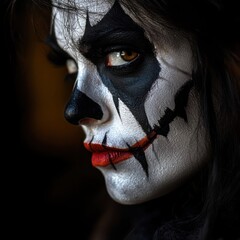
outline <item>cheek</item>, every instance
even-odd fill
[[[119,105],[119,111],[112,122],[113,125],[112,125],[114,129],[117,129],[120,133],[121,134],[121,138],[126,139],[128,140],[128,144],[133,145],[137,140],[142,139],[145,135],[145,134],[140,125],[133,114],[121,99],[118,99]],[[112,108],[115,109],[115,105],[112,105]],[[115,137],[115,138],[120,135],[118,133]]]
[[[119,112],[115,106],[112,95],[108,91],[108,95],[107,99],[105,94],[102,98],[106,98],[101,106],[104,106],[103,110],[104,114],[109,114],[108,120],[103,124],[90,128],[89,127],[85,128],[85,132],[88,133],[87,136],[86,141],[90,141],[91,137],[90,136],[94,135],[94,142],[101,143],[104,136],[107,134],[107,145],[111,147],[123,148],[127,148],[133,145],[140,139],[144,138],[145,134],[142,129],[138,122],[135,118],[132,113],[124,103],[119,99]],[[102,100],[98,99],[98,102]]]
[[[133,158],[130,159],[117,165],[117,172],[110,168],[101,170],[105,178],[106,186],[109,194],[114,200],[123,204],[136,204],[148,201],[155,198],[162,196],[173,190],[183,183],[188,177],[199,169],[200,163],[193,158],[185,151],[187,149],[182,145],[183,147],[181,151],[175,151],[177,146],[178,145],[172,146],[165,137],[159,136],[154,145],[150,146],[145,152],[149,168],[149,176],[148,178],[139,163]]]
[[[188,178],[198,171],[205,164],[206,160],[207,150],[205,144],[205,131],[202,124],[196,97],[193,90],[191,91],[189,97],[188,105],[186,111],[188,118],[187,124],[182,118],[177,117],[170,125],[170,130],[167,137],[159,136],[154,142],[151,148],[146,151],[146,157],[152,160],[148,161],[150,181],[152,181],[155,189],[158,188],[158,192],[161,194],[172,190],[180,185]]]
[[[148,95],[144,105],[147,117],[148,117],[149,124],[150,124],[152,128],[157,124],[161,117],[162,116],[163,116],[166,109],[167,108],[174,109],[175,104],[174,101],[174,91],[172,88],[170,83],[159,78],[154,84]]]
[[[173,110],[175,106],[175,97],[177,93],[185,83],[191,79],[191,71],[192,67],[191,54],[190,49],[186,49],[185,44],[184,46],[175,52],[171,52],[171,48],[168,52],[168,54],[164,53],[159,53],[157,57],[159,63],[161,67],[161,70],[157,79],[152,86],[148,94],[144,105],[149,122],[152,127],[156,124],[160,117],[164,115],[166,109],[169,108]],[[186,57],[184,62],[182,58],[183,54]]]
[[[189,177],[195,173],[205,164],[206,150],[204,142],[205,136],[205,132],[199,119],[199,115],[196,98],[192,90],[189,96],[189,103],[186,109],[188,116],[188,124],[182,118],[176,118],[170,125],[170,131],[167,137],[162,136],[158,136],[156,140],[146,149],[145,154],[147,159],[149,172],[149,176],[148,178],[142,168],[135,158],[130,159],[117,165],[117,171],[110,168],[105,168],[101,170],[105,178],[107,189],[112,198],[121,203],[126,204],[134,204],[144,202],[161,196],[173,190],[186,181]]]
[[[78,62],[78,69],[79,69],[76,83],[77,85],[77,89],[85,94],[100,106],[103,113],[103,118],[99,121],[93,126],[82,126],[86,134],[86,142],[90,141],[94,134],[94,142],[102,143],[104,137],[107,132],[108,142],[108,146],[123,148],[127,148],[126,142],[130,145],[132,145],[138,140],[144,137],[145,133],[143,132],[141,127],[136,119],[133,114],[126,105],[120,98],[117,98],[117,104],[114,100],[114,97],[107,87],[103,83],[98,73],[96,66],[90,62],[81,58]]]

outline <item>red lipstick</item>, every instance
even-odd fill
[[[91,161],[92,161],[92,165],[95,167],[103,167],[107,166],[111,164],[116,164],[123,161],[128,159],[133,156],[133,151],[140,148],[146,150],[156,137],[157,135],[156,131],[152,131],[149,135],[137,142],[133,145],[129,147],[124,149],[111,147],[99,144],[89,143],[84,143],[85,148],[93,153]]]

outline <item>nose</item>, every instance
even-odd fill
[[[75,86],[70,99],[65,109],[65,114],[64,114],[67,121],[71,123],[76,125],[80,123],[82,119],[87,120],[101,120],[103,116],[103,113],[101,107],[84,93],[77,89],[77,87]]]

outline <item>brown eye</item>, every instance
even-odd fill
[[[124,65],[129,63],[135,60],[139,57],[139,53],[136,52],[131,50],[124,50],[120,51],[110,52],[106,57],[106,66],[111,67]]]
[[[121,58],[125,61],[132,61],[137,58],[139,54],[137,52],[133,51],[129,50],[131,51],[122,51],[120,52]]]

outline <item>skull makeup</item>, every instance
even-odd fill
[[[132,204],[144,202],[167,193],[175,188],[200,168],[204,162],[205,148],[203,144],[204,131],[201,126],[196,94],[191,77],[193,65],[191,46],[188,41],[183,37],[161,26],[155,32],[165,32],[157,37],[151,37],[146,28],[138,21],[118,2],[102,0],[96,1],[74,0],[75,11],[65,11],[57,6],[53,10],[53,33],[59,46],[73,58],[68,65],[71,72],[77,69],[76,80],[73,91],[65,112],[66,119],[73,124],[80,124],[84,129],[86,136],[84,144],[92,153],[92,164],[101,171],[105,179],[108,192],[113,199],[124,204]],[[58,5],[60,1],[53,1]]]

